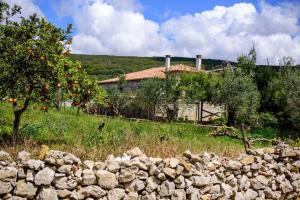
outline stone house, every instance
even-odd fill
[[[146,79],[153,78],[166,79],[166,72],[177,75],[180,75],[182,73],[200,73],[198,72],[210,73],[210,71],[202,70],[202,56],[197,54],[196,59],[195,67],[188,66],[183,64],[171,65],[171,56],[167,55],[165,59],[165,66],[152,68],[131,73],[125,74],[124,79],[126,80],[126,84],[122,87],[123,91],[129,91],[134,93],[139,87],[141,81]],[[191,121],[197,121],[206,122],[216,118],[220,117],[222,111],[221,107],[215,106],[210,104],[206,102],[199,102],[191,104],[181,103],[179,102],[178,110],[176,118]],[[145,111],[142,111],[136,108],[128,108],[126,112],[122,114],[126,117],[139,118],[146,118]],[[105,89],[117,86],[120,80],[119,76],[111,79],[100,81],[97,83]],[[152,113],[154,118],[164,118],[164,113],[160,112],[160,109],[154,109],[154,113]],[[110,111],[106,110],[101,113],[111,115]]]

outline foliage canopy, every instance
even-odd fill
[[[42,105],[41,110],[48,111],[49,106],[52,104],[58,105],[57,101],[61,101],[70,98],[74,101],[79,101],[82,106],[95,97],[100,101],[99,94],[103,94],[96,87],[95,83],[89,81],[87,75],[81,68],[80,63],[76,63],[66,57],[70,54],[69,47],[72,41],[71,34],[71,26],[69,25],[66,30],[61,29],[34,14],[27,18],[21,17],[15,20],[16,14],[20,13],[21,9],[18,5],[11,8],[4,2],[0,1],[0,75],[0,99],[6,99],[12,103],[14,115],[13,132],[12,137],[13,143],[17,143],[21,115],[26,111],[30,104],[37,103]],[[73,83],[81,83],[77,86]]]

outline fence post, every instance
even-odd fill
[[[203,116],[203,102],[201,99],[200,104],[200,122],[202,125],[203,120],[202,122]]]

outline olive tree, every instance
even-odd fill
[[[250,124],[253,118],[256,114],[260,104],[260,95],[254,82],[252,77],[243,73],[238,68],[234,71],[229,71],[225,72],[224,78],[222,84],[218,90],[217,89],[214,98],[214,102],[220,105],[225,105],[227,112],[227,125],[231,126],[243,124]]]
[[[189,73],[182,74],[180,78],[180,89],[182,92],[184,97],[188,102],[192,103],[206,100],[207,98],[207,88],[209,83],[208,80],[208,75],[205,73],[200,72],[202,73],[197,73],[193,74]]]
[[[150,109],[152,108],[155,114],[156,105],[157,107],[160,103],[162,99],[163,91],[162,92],[163,88],[164,80],[162,80],[158,78],[150,78],[152,79],[147,79],[140,82],[139,88],[137,92],[136,99],[135,99],[141,107],[147,109],[147,113],[149,119],[150,117]]]
[[[8,5],[0,0],[0,90],[0,98],[7,98],[12,105],[14,116],[12,138],[14,145],[18,140],[18,133],[22,114],[26,111],[29,105],[34,102],[42,102],[46,104],[53,96],[59,85],[65,78],[64,69],[65,57],[69,52],[66,47],[71,41],[70,30],[70,26],[65,30],[56,27],[50,23],[34,14],[27,18],[22,17],[16,21],[11,20],[11,17],[21,10],[16,6],[10,9]],[[48,106],[43,106],[44,111],[48,109]]]
[[[270,101],[274,104],[273,107],[275,108],[273,112],[281,123],[282,124],[298,130],[300,130],[300,73],[300,69],[294,68],[290,64],[294,63],[290,58],[289,61],[282,65],[281,71],[277,75],[277,76],[269,82],[267,90],[268,92],[268,97]]]
[[[254,69],[256,65],[256,61],[257,57],[256,51],[254,47],[254,45],[250,50],[248,54],[244,54],[238,57],[237,61],[237,67],[241,69],[243,73],[253,76],[254,74]]]
[[[220,86],[222,82],[222,78],[220,74],[208,73],[202,72],[198,72],[200,73],[186,73],[181,75],[180,80],[180,89],[183,94],[183,98],[185,99],[190,103],[192,103],[202,101],[206,101],[211,102],[212,98],[214,95],[214,90],[215,90],[220,87]]]
[[[254,72],[256,60],[256,51],[254,46],[247,55],[242,55],[238,57],[237,61],[237,68],[234,70],[229,70],[225,72],[222,84],[215,88],[215,92],[216,94],[213,98],[214,102],[221,105],[225,105],[227,112],[227,125],[231,126],[245,124],[250,124],[255,122],[254,118],[257,118],[257,112],[259,108],[260,104],[260,95],[257,88],[256,84],[254,81]]]
[[[107,88],[106,91],[107,95],[106,100],[109,105],[112,106],[113,112],[115,115],[120,116],[123,109],[131,103],[130,93],[125,91],[121,91],[118,87]]]
[[[214,102],[217,104],[225,106],[227,113],[227,125],[237,127],[241,127],[242,138],[236,137],[237,139],[241,139],[243,142],[246,150],[252,147],[246,135],[246,126],[253,126],[257,121],[258,116],[257,112],[260,104],[260,95],[255,84],[251,75],[243,73],[239,68],[234,71],[225,71],[223,82],[220,87],[216,90],[215,95],[213,98]]]
[[[168,71],[165,75],[166,77],[158,84],[156,88],[160,91],[160,96],[159,94],[158,102],[156,107],[162,114],[164,119],[167,120],[172,120],[177,118],[178,114],[179,106],[179,102],[177,101],[181,98],[179,83],[180,85],[180,77],[175,74],[173,74],[169,72]]]
[[[180,78],[175,75],[170,73],[166,73],[166,78],[162,79],[154,78],[142,81],[139,87],[137,94],[137,99],[139,104],[147,108],[154,107],[162,113],[164,119],[171,120],[175,119],[179,110],[178,105],[178,101],[181,96],[180,93]]]

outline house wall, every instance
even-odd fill
[[[124,84],[123,89],[123,91],[133,91],[137,90],[140,84],[140,81],[138,80],[136,81],[129,81],[125,83],[127,84]],[[115,87],[119,87],[118,84],[119,83],[107,83],[105,84],[100,84],[102,88],[107,89],[109,89]]]
[[[178,106],[178,111],[177,118],[180,119],[190,121],[201,121],[201,105],[199,104],[193,104],[179,103]],[[203,102],[202,111],[202,120],[203,122],[207,122],[211,121],[220,117],[222,112],[224,112],[223,108],[219,106],[216,106],[207,102]],[[156,107],[155,117],[160,118],[166,117],[161,111],[161,109],[157,108]],[[216,115],[212,115],[212,113],[214,114]]]
[[[197,104],[179,104],[178,117],[180,119],[191,121],[198,121],[198,116],[199,110],[198,110],[199,108]]]

